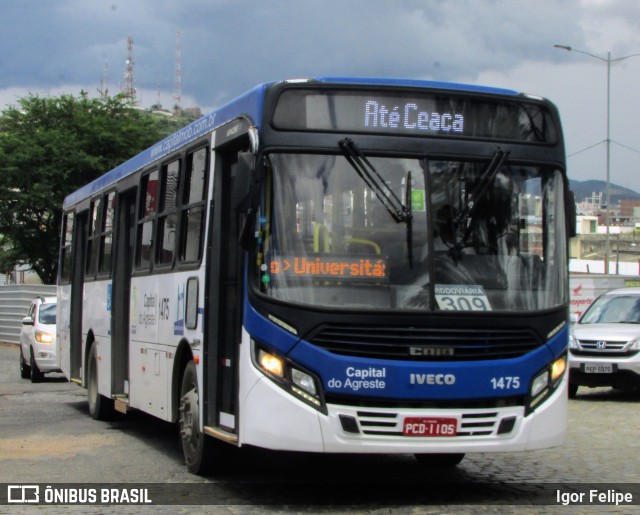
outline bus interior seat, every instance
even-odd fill
[[[316,223],[314,224],[313,247],[313,253],[325,252],[324,253],[330,252],[330,244],[329,233],[327,228],[324,224]]]
[[[348,238],[344,242],[345,251],[349,253],[366,254],[381,254],[381,249],[379,245],[373,241],[360,238]]]

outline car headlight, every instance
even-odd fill
[[[273,351],[264,348],[252,339],[254,365],[263,373],[278,385],[296,397],[315,408],[323,412],[327,412],[322,395],[322,391],[320,387],[320,380],[314,374],[288,359],[279,355]]]
[[[570,333],[569,336],[569,348],[572,349],[578,349],[580,348],[578,343],[576,339],[573,334]]]
[[[45,344],[49,344],[53,343],[54,338],[52,334],[40,330],[36,330],[35,333],[35,340],[39,343]]]
[[[629,342],[628,350],[640,350],[640,337],[636,337]]]
[[[567,369],[567,356],[563,355],[535,376],[530,383],[529,394],[529,400],[527,406],[527,414],[531,413],[541,403],[556,389],[565,373]]]

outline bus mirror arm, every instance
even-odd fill
[[[232,204],[236,211],[246,213],[251,209],[252,185],[255,179],[254,174],[256,159],[254,154],[246,152],[238,153],[238,159],[232,193]]]
[[[237,213],[242,215],[241,225],[238,237],[238,242],[243,249],[247,250],[250,246],[254,232],[255,213],[258,207],[261,188],[262,174],[263,167],[258,165],[255,154],[246,152],[239,154],[234,184],[232,194],[232,203]]]

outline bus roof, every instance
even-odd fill
[[[262,123],[262,110],[266,91],[274,82],[261,84],[237,98],[186,126],[86,185],[72,193],[65,198],[63,207],[65,210],[107,188],[158,159],[197,139],[212,130],[240,116],[246,115],[259,129]],[[317,77],[319,78],[284,81],[292,83],[320,83],[371,86],[380,86],[454,90],[481,93],[514,96],[520,92],[506,89],[446,82],[385,78],[329,77]]]
[[[270,84],[261,84],[243,95],[186,126],[108,172],[66,197],[63,206],[65,210],[107,188],[158,159],[197,139],[213,129],[241,115],[247,115],[258,128],[261,123],[261,115],[264,96],[264,92]]]

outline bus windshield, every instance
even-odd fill
[[[258,224],[257,287],[262,293],[279,301],[338,309],[443,311],[447,310],[470,311],[543,310],[566,303],[567,285],[563,275],[566,242],[562,174],[554,168],[510,164],[503,153],[489,161],[435,160],[394,157],[365,157],[377,176],[377,186],[359,172],[348,155],[270,153]]]

